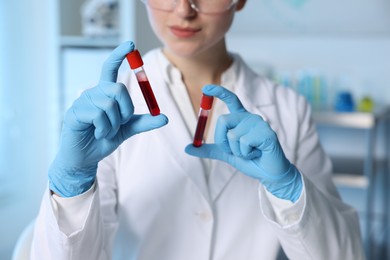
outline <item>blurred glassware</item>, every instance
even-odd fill
[[[355,105],[351,92],[347,91],[342,91],[336,96],[335,105],[335,110],[338,112],[353,112],[355,109]]]
[[[86,0],[81,7],[82,25],[82,34],[89,37],[114,37],[119,35],[119,5],[118,0]]]
[[[364,96],[359,102],[357,108],[358,111],[363,112],[373,112],[375,105],[375,103],[373,99],[369,96]]]

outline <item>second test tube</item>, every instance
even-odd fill
[[[135,74],[141,90],[151,115],[155,116],[160,114],[160,110],[156,100],[150,84],[146,74],[143,68],[143,64],[144,64],[140,54],[138,50],[134,50],[126,55],[129,64],[131,69],[133,70]]]
[[[207,120],[209,115],[209,111],[211,110],[214,97],[203,94],[201,101],[199,113],[198,117],[198,121],[195,133],[193,144],[193,146],[197,147],[201,146],[203,142],[203,138],[206,126]]]

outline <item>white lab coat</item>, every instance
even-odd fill
[[[80,229],[66,235],[61,230],[58,212],[59,206],[51,200],[49,190],[45,194],[36,224],[32,254],[34,259],[109,259],[113,248],[118,259],[158,260],[246,260],[275,259],[281,244],[289,259],[355,259],[364,259],[356,211],[342,202],[331,180],[331,163],[321,148],[311,116],[309,107],[303,98],[287,88],[277,86],[252,72],[236,54],[233,65],[222,79],[222,84],[232,88],[248,111],[259,114],[265,118],[277,134],[286,155],[303,174],[304,190],[300,198],[293,206],[278,208],[278,204],[259,182],[239,172],[224,162],[203,160],[187,155],[184,151],[185,146],[192,142],[192,132],[172,96],[169,84],[175,84],[175,71],[159,50],[154,50],[144,58],[146,70],[162,112],[168,116],[170,123],[159,129],[132,137],[99,164],[97,185],[90,192],[90,197]],[[126,85],[131,86],[130,92],[137,111],[148,112],[133,75],[130,71]],[[216,102],[211,120],[214,125],[218,115],[228,111],[222,102]]]

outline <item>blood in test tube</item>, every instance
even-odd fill
[[[143,68],[144,63],[138,50],[134,50],[126,55],[129,64],[131,69],[133,70],[135,74],[141,90],[151,115],[155,116],[160,114],[160,110],[156,100],[149,81],[145,71]]]
[[[206,125],[210,110],[212,108],[213,98],[215,97],[203,94],[201,101],[197,125],[194,138],[193,145],[193,146],[197,147],[201,146],[203,142],[203,138],[206,126]]]

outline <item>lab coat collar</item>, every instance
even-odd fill
[[[270,105],[274,104],[274,93],[271,92],[270,84],[273,84],[269,80],[256,74],[243,60],[239,54],[230,52],[229,54],[233,59],[232,65],[222,74],[221,85],[237,94],[243,103],[247,103],[247,101],[253,102],[253,97],[255,93],[261,98],[255,101],[255,106],[258,107]],[[163,53],[162,48],[151,51],[148,55],[155,53],[157,58],[163,79],[169,86],[173,84],[174,80],[177,76],[176,74],[180,73],[174,65],[169,62],[169,61]]]

